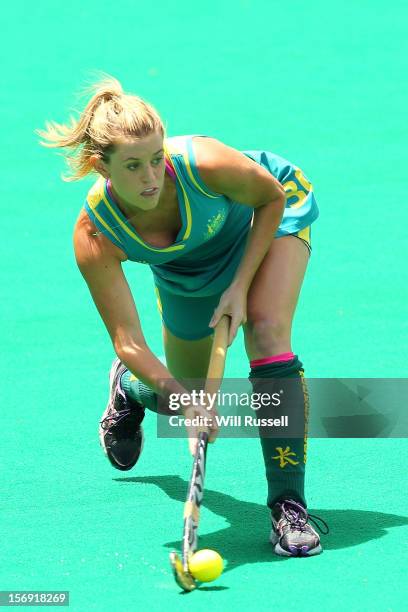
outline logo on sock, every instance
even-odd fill
[[[290,450],[290,446],[287,446],[284,451],[282,447],[276,447],[278,454],[272,458],[280,461],[279,466],[280,468],[284,468],[287,464],[295,465],[300,464],[289,457],[296,457],[296,453]]]

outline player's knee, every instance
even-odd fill
[[[248,342],[253,349],[260,353],[273,354],[274,348],[279,347],[286,342],[290,341],[291,323],[283,317],[278,317],[252,316],[248,315],[245,331],[246,337]]]

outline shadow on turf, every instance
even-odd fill
[[[228,524],[225,528],[209,534],[200,534],[200,548],[216,549],[228,563],[225,572],[238,566],[251,563],[288,561],[288,559],[274,554],[272,547],[268,540],[270,528],[269,510],[264,505],[238,500],[231,496],[214,490],[205,489],[202,507],[224,518]],[[321,536],[322,546],[325,551],[345,548],[383,537],[387,534],[387,529],[408,524],[408,517],[371,511],[355,510],[321,510],[309,508],[310,513],[321,517],[329,524],[330,534]],[[130,482],[156,485],[162,489],[170,498],[181,502],[185,501],[188,482],[176,475],[116,478],[117,482]],[[180,540],[163,543],[170,550],[179,550]]]

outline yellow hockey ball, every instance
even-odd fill
[[[223,559],[216,551],[208,549],[202,549],[193,554],[188,563],[190,574],[197,580],[201,582],[209,582],[213,581],[220,576],[223,570]]]

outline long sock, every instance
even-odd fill
[[[302,364],[293,352],[260,360],[251,361],[251,371],[249,376],[254,393],[266,393],[270,396],[278,392],[282,400],[281,408],[277,409],[271,406],[258,411],[257,417],[287,415],[289,420],[297,424],[297,430],[303,432],[303,437],[290,437],[290,433],[286,432],[286,437],[264,437],[265,430],[260,428],[260,437],[265,466],[268,489],[267,505],[271,510],[277,502],[290,498],[300,502],[305,507],[307,506],[304,492],[305,466],[307,454],[307,429],[309,402]],[[278,435],[285,436],[285,429],[281,428]]]
[[[135,376],[127,369],[121,376],[121,386],[127,396],[137,401],[145,407],[157,413],[158,398],[157,394]]]

